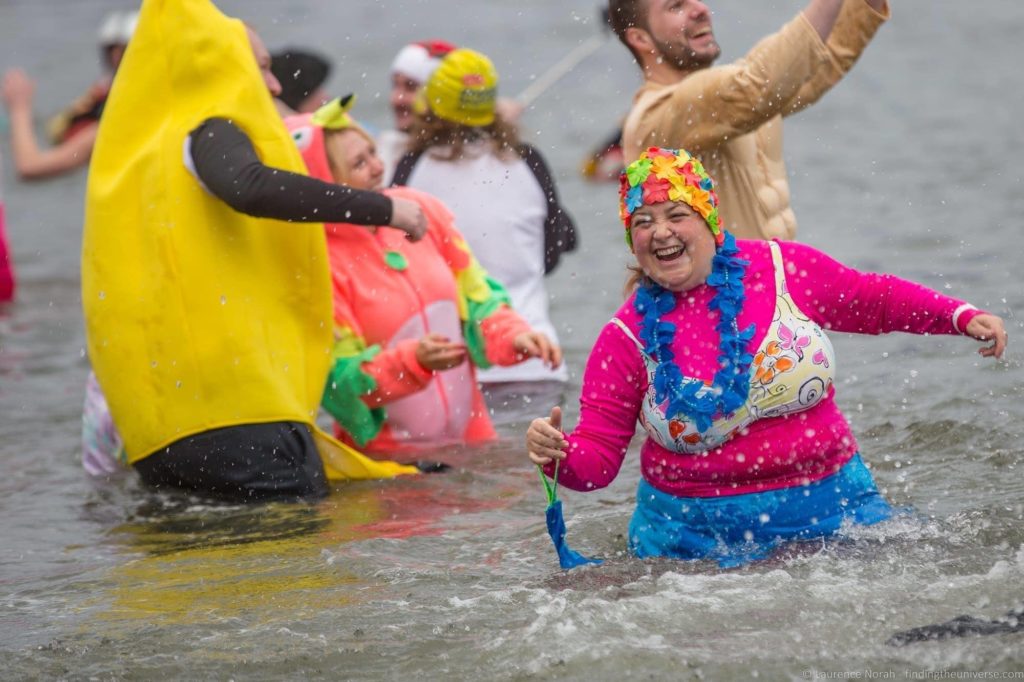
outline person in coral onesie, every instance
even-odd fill
[[[404,450],[462,442],[481,442],[495,438],[495,432],[476,382],[476,368],[513,365],[535,356],[553,368],[561,364],[561,350],[546,335],[533,330],[511,307],[507,291],[482,269],[454,224],[451,212],[436,198],[405,186],[382,190],[385,195],[417,201],[428,220],[427,237],[414,244],[388,230],[360,230],[337,224],[326,225],[333,283],[336,336],[335,361],[322,403],[337,421],[337,436],[372,452]],[[384,168],[371,137],[347,113],[354,100],[351,96],[330,102],[315,113],[286,119],[311,175],[359,189],[381,190]]]

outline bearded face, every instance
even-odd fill
[[[698,0],[651,0],[648,15],[648,31],[659,60],[679,70],[690,71],[708,67],[717,59],[721,51],[712,30],[710,9]]]
[[[654,39],[654,44],[658,53],[658,57],[661,61],[670,65],[679,70],[690,71],[710,67],[720,54],[721,50],[712,37],[710,44],[697,48],[693,47],[686,39],[679,39],[672,41],[662,41]]]

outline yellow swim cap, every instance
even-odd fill
[[[454,50],[444,57],[429,79],[416,103],[416,111],[424,113],[427,107],[438,117],[459,124],[471,126],[486,126],[494,122],[497,93],[498,75],[491,61],[485,55],[470,49],[463,48]]]

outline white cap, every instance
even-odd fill
[[[97,38],[100,45],[127,45],[137,25],[139,15],[137,11],[115,11],[108,14],[105,18],[97,34]]]
[[[427,41],[419,43],[414,43],[407,45],[400,50],[393,61],[390,70],[392,74],[399,73],[421,84],[425,84],[444,56],[454,48],[451,44],[441,41]]]

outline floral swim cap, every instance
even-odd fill
[[[638,159],[627,166],[620,175],[619,205],[621,218],[625,227],[627,244],[632,248],[630,221],[633,212],[643,205],[670,201],[686,203],[704,218],[715,239],[716,246],[721,246],[724,239],[718,208],[718,200],[712,180],[698,159],[685,150],[650,147],[642,153]]]

